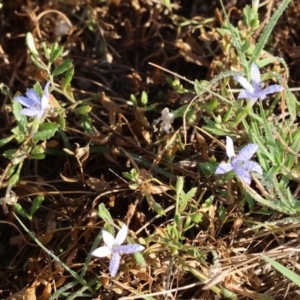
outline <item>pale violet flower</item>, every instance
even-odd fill
[[[108,232],[106,230],[102,230],[103,239],[106,245],[98,248],[93,251],[91,255],[98,257],[105,257],[111,255],[110,263],[109,267],[109,271],[112,277],[116,277],[115,276],[119,267],[121,256],[123,254],[130,254],[141,251],[145,249],[142,245],[137,244],[133,244],[121,245],[125,240],[127,236],[128,230],[127,226],[124,224],[118,233],[117,232],[116,238]]]
[[[24,96],[18,96],[13,99],[18,102],[22,105],[26,107],[22,109],[20,113],[24,115],[32,117],[36,117],[37,119],[41,119],[47,109],[48,109],[49,105],[49,88],[50,82],[47,82],[45,86],[44,91],[42,97],[40,97],[34,89],[28,89],[26,93],[26,97]]]
[[[170,131],[170,130],[172,127],[171,123],[173,123],[174,119],[174,114],[169,112],[169,110],[168,108],[164,108],[161,112],[161,117],[153,121],[153,126],[155,126],[161,121],[160,125],[161,129],[167,133],[167,135]]]
[[[246,98],[251,100],[254,102],[258,100],[256,99],[264,100],[268,94],[269,94],[282,91],[284,88],[281,86],[276,84],[268,86],[267,88],[263,89],[262,90],[261,78],[258,66],[257,65],[253,63],[251,66],[251,68],[250,72],[252,84],[244,77],[239,75],[233,78],[237,81],[244,87],[245,90],[243,90],[239,93],[238,98]]]
[[[235,155],[234,150],[233,140],[227,136],[226,139],[226,152],[229,159],[229,163],[220,163],[214,174],[224,174],[228,172],[233,170],[237,176],[250,186],[251,180],[250,172],[256,172],[262,175],[263,171],[260,165],[255,162],[250,160],[258,148],[258,144],[248,144],[241,150],[237,156]]]

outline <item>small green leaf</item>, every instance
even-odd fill
[[[91,118],[87,115],[83,115],[82,114],[80,123],[84,131],[85,132],[90,134],[94,134],[95,132],[93,126],[93,124]]]
[[[91,111],[92,107],[88,105],[83,105],[85,106],[81,106],[74,109],[74,112],[79,113],[77,114],[85,115],[89,113]]]
[[[138,102],[136,96],[132,94],[130,96],[130,100],[133,104],[134,106],[138,106]]]
[[[20,178],[20,174],[22,167],[23,163],[21,163],[17,165],[18,167],[18,168],[15,174],[14,174],[10,177],[8,182],[10,185],[14,185],[18,182]]]
[[[66,73],[63,85],[63,90],[65,91],[68,86],[72,80],[74,73],[74,68],[73,66],[69,68]]]
[[[35,198],[32,204],[30,211],[30,216],[32,217],[36,211],[40,208],[41,205],[44,200],[44,196],[39,196],[35,197]]]
[[[6,150],[2,155],[6,158],[7,158],[11,159],[15,154],[18,150],[19,149],[8,149],[10,150]]]
[[[165,213],[165,212],[163,208],[159,203],[155,202],[153,204],[153,208],[157,214],[161,216],[166,214]]]
[[[104,204],[105,203],[101,203],[98,207],[98,216],[107,223],[109,224],[113,224],[114,223],[113,219],[110,214],[110,213],[106,208]]]
[[[32,150],[30,154],[33,155],[38,154],[40,154],[44,153],[44,147],[42,145],[39,145],[35,146]]]
[[[50,56],[50,60],[48,60],[52,63],[59,58],[64,49],[62,46],[58,46],[58,44],[56,43],[52,45],[51,53]]]
[[[20,112],[22,110],[22,106],[19,102],[15,101],[13,101],[12,106],[13,113],[17,121],[20,122],[22,118],[23,118],[25,117],[21,115]]]
[[[23,217],[28,219],[32,219],[31,218],[24,209],[19,203],[16,203],[13,205],[16,212]]]
[[[36,132],[33,136],[34,140],[37,141],[42,140],[46,140],[52,137],[53,137],[57,130],[59,126],[58,124],[53,122],[48,122],[50,123],[45,123],[41,124],[40,129],[40,131]]]
[[[219,207],[219,217],[222,222],[224,222],[226,219],[226,210],[222,202]]]
[[[34,65],[43,70],[47,70],[46,71],[48,70],[47,66],[45,66],[43,62],[39,57],[34,57],[36,56],[31,55],[31,59]]]
[[[135,255],[134,256],[136,260],[136,261],[140,267],[140,268],[145,270],[147,265],[147,264],[142,254],[143,253],[137,252],[133,254]]]
[[[40,83],[38,82],[36,82],[33,87],[34,89],[40,97],[43,95],[43,89]]]
[[[11,141],[11,140],[15,138],[15,135],[12,135],[5,138],[1,139],[0,140],[0,147],[4,146],[5,145]]]
[[[176,199],[180,199],[179,198],[183,190],[184,181],[184,177],[180,176],[177,177],[176,186]]]
[[[36,154],[34,155],[33,156],[32,154],[31,159],[40,160],[44,159],[45,158],[45,154]]]
[[[72,59],[68,59],[66,60],[53,71],[53,76],[56,76],[65,72],[72,66],[72,61],[73,63]]]
[[[0,87],[1,93],[7,96],[10,96],[10,90],[8,86],[3,83],[0,83]]]
[[[62,112],[58,114],[59,118],[59,129],[61,130],[65,130],[66,124],[66,120],[64,114],[64,112]]]
[[[26,44],[30,52],[34,57],[38,57],[39,55],[39,54],[35,46],[34,38],[32,34],[29,31],[26,35]]]
[[[148,102],[148,96],[146,92],[144,91],[142,91],[141,98],[141,104],[144,106],[146,106]]]
[[[201,222],[203,217],[204,216],[200,213],[194,213],[190,215],[192,222],[197,224]]]

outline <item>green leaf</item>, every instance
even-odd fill
[[[80,122],[82,127],[84,131],[85,132],[90,133],[94,133],[93,124],[91,118],[87,115],[82,115],[81,118],[81,122]]]
[[[33,87],[34,89],[40,97],[43,95],[43,89],[40,83],[38,82],[36,82]]]
[[[35,46],[34,38],[32,34],[30,33],[32,32],[27,32],[26,37],[26,44],[30,52],[34,57],[38,57],[39,55],[39,54]]]
[[[5,145],[11,141],[11,140],[15,138],[15,135],[12,135],[5,138],[1,139],[0,140],[0,147],[4,146]]]
[[[89,113],[91,111],[92,107],[89,105],[83,105],[85,106],[81,106],[74,109],[74,112],[79,113],[77,114],[85,115]]]
[[[176,188],[176,200],[179,200],[179,198],[182,192],[184,193],[183,190],[184,181],[184,177],[180,176],[177,177],[176,185],[175,190]]]
[[[24,209],[19,203],[16,203],[13,205],[16,212],[21,216],[28,219],[31,219],[27,212]]]
[[[106,208],[104,204],[105,203],[101,203],[98,207],[98,216],[107,223],[109,224],[113,224],[114,223],[113,219],[110,214],[110,213]]]
[[[39,57],[34,57],[36,56],[31,55],[31,59],[34,65],[43,70],[48,71],[47,65],[46,67],[43,62]]]
[[[226,219],[226,210],[223,204],[224,203],[221,203],[218,210],[219,214],[219,217],[222,222],[224,222]]]
[[[74,73],[74,68],[73,66],[69,68],[66,73],[63,85],[63,90],[65,91],[68,86],[72,80]]]
[[[2,155],[6,158],[11,159],[15,154],[18,150],[19,149],[8,149],[10,150],[6,150]]]
[[[147,264],[142,254],[143,253],[137,252],[133,254],[135,255],[134,256],[136,260],[136,261],[140,267],[140,268],[145,270],[147,265]]]
[[[141,104],[144,106],[146,106],[148,102],[148,96],[146,92],[144,91],[142,91],[141,98]]]
[[[33,137],[35,141],[43,140],[43,141],[48,139],[52,137],[53,137],[57,130],[59,126],[58,124],[53,122],[48,122],[50,123],[45,123],[41,124],[40,129],[40,131],[36,132]]]
[[[59,58],[64,49],[62,46],[58,46],[58,44],[56,43],[54,44],[53,44],[51,48],[51,52],[49,61],[52,63]]]
[[[134,106],[138,106],[138,101],[135,95],[133,94],[130,95],[130,100],[133,104]]]
[[[53,76],[56,76],[65,72],[69,69],[72,65],[73,60],[72,59],[68,59],[66,60],[53,71]]]
[[[38,145],[36,146],[32,149],[30,154],[33,155],[40,154],[44,153],[44,147],[42,145]]]
[[[299,287],[300,287],[300,276],[295,273],[279,263],[272,259],[267,256],[266,256],[262,254],[262,258],[266,260],[269,263],[277,270],[282,274],[293,282]]]
[[[43,197],[45,196],[39,196],[35,197],[35,198],[32,204],[30,211],[30,216],[32,217],[34,214],[40,207],[45,198]]]
[[[33,156],[32,154],[31,159],[40,160],[44,159],[45,158],[45,154],[36,154],[34,155]]]
[[[200,213],[194,213],[190,215],[192,222],[197,224],[201,222],[203,217],[204,216]]]
[[[17,170],[16,171],[10,178],[8,182],[9,184],[13,186],[18,182],[20,177],[20,173],[22,168],[23,163],[19,163],[17,166]]]
[[[153,204],[153,208],[157,214],[161,216],[166,214],[165,213],[165,212],[163,208],[159,203],[155,202]]]
[[[0,87],[1,93],[7,96],[10,96],[10,90],[8,86],[3,83],[0,83]]]
[[[20,122],[22,118],[23,118],[25,117],[21,115],[20,112],[22,110],[22,106],[19,102],[15,101],[13,101],[12,106],[13,113],[17,121]]]

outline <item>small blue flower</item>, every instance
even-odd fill
[[[45,86],[44,91],[42,97],[39,96],[34,89],[29,89],[26,93],[26,97],[24,96],[18,96],[13,99],[26,107],[22,109],[20,113],[24,115],[32,117],[36,117],[37,119],[41,119],[45,113],[49,106],[49,88],[50,82],[47,82]]]
[[[251,184],[251,179],[250,172],[256,172],[262,175],[263,171],[260,165],[255,162],[250,160],[251,158],[258,149],[258,145],[254,144],[249,144],[242,149],[237,156],[235,156],[233,142],[231,138],[227,136],[226,139],[226,152],[229,159],[229,163],[220,163],[214,174],[224,174],[233,170],[237,176],[239,178],[249,185]]]
[[[121,254],[125,253],[126,254],[130,254],[144,250],[144,248],[142,245],[136,244],[121,245],[125,240],[127,236],[128,230],[127,226],[124,224],[116,236],[116,238],[108,232],[106,230],[102,230],[103,239],[106,245],[98,248],[93,251],[91,255],[98,257],[105,257],[111,254],[111,258],[109,267],[109,271],[112,277],[115,277],[120,264]]]
[[[252,84],[244,77],[242,76],[238,76],[234,77],[234,80],[238,81],[245,89],[240,92],[238,96],[238,100],[240,98],[246,98],[251,100],[254,102],[258,100],[256,99],[264,100],[267,96],[269,94],[282,91],[285,89],[281,86],[276,84],[275,85],[271,85],[264,89],[261,88],[261,78],[259,70],[257,65],[253,63],[251,66],[251,68],[250,72]]]

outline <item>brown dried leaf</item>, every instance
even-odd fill
[[[71,183],[78,182],[81,180],[77,177],[79,176],[72,177],[74,178],[69,178],[65,176],[61,173],[60,172],[60,176],[64,181],[69,182],[73,182]]]
[[[37,238],[43,245],[46,245],[52,240],[53,236],[53,232],[51,232],[46,234],[40,235],[38,235]]]
[[[110,126],[112,126],[116,125],[117,118],[117,114],[120,114],[121,112],[121,108],[116,103],[112,101],[106,96],[104,92],[101,92],[99,95],[100,101],[103,106],[108,110],[109,116],[109,122]]]
[[[43,292],[40,298],[40,300],[47,300],[49,299],[51,295],[52,287],[51,283],[47,283],[45,287],[44,288]],[[57,285],[56,286],[57,288]]]
[[[109,189],[110,185],[104,178],[102,175],[100,179],[92,177],[86,180],[86,184],[91,188],[97,192],[102,192],[108,189]]]
[[[132,204],[131,203],[128,207],[127,213],[125,219],[129,220],[128,221],[129,224],[135,212],[136,206],[137,205]]]
[[[28,287],[30,288],[25,288],[18,292],[4,299],[5,300],[36,300],[36,296],[35,287]]]

